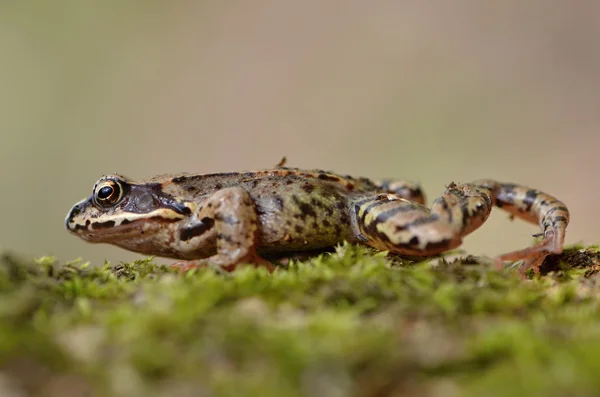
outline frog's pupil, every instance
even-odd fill
[[[98,198],[101,199],[105,199],[111,196],[113,192],[114,189],[110,186],[103,186],[98,192]]]

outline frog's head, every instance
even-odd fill
[[[191,209],[187,204],[175,200],[169,195],[163,192],[161,183],[134,183],[119,175],[109,175],[101,178],[95,183],[91,196],[75,204],[69,212],[65,220],[67,229],[87,241],[99,243],[103,242],[116,244],[132,250],[137,250],[134,246],[161,232],[168,238],[168,226],[178,222],[191,213]]]

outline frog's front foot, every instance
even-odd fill
[[[251,264],[257,267],[263,266],[272,272],[275,268],[272,263],[259,256],[256,249],[258,237],[258,215],[249,192],[239,187],[232,187],[219,190],[207,199],[194,219],[199,219],[202,232],[196,237],[194,230],[200,226],[194,224],[183,229],[181,233],[185,235],[189,234],[193,235],[187,241],[202,247],[202,237],[209,241],[213,232],[216,249],[216,254],[204,259],[198,259],[187,262],[180,262],[173,265],[184,271],[209,266],[224,271],[232,271],[240,264]]]

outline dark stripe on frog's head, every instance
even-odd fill
[[[161,209],[166,209],[171,210],[181,215],[190,215],[191,209],[183,203],[174,199],[169,195],[162,192],[162,185],[158,183],[151,183],[149,184],[131,184],[129,193],[122,203],[121,210],[125,212],[138,214],[149,213]]]
[[[119,175],[110,175],[102,178],[95,184],[91,199],[93,205],[99,210],[106,213],[120,211],[129,213],[140,214],[149,213],[159,209],[169,209],[179,214],[184,215],[191,213],[190,209],[182,203],[175,200],[169,195],[164,193],[162,188],[162,184],[157,182],[139,183],[132,183],[126,178]],[[107,183],[121,191],[120,199],[114,202],[104,203],[100,200],[100,193],[99,188]]]
[[[134,222],[143,220],[153,222],[162,221],[171,222],[180,220],[191,213],[191,208],[184,203],[175,200],[169,195],[162,192],[162,185],[158,183],[135,184],[118,175],[111,175],[102,178],[96,183],[91,197],[76,204],[70,211],[65,220],[67,229],[74,232],[81,230],[94,231],[94,230],[114,228]]]

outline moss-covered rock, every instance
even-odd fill
[[[50,257],[29,261],[5,254],[0,262],[0,396],[41,395],[79,396],[96,395],[135,396],[285,396],[518,395],[538,396],[597,395],[600,391],[600,313],[599,252],[597,247],[572,247],[560,256],[550,257],[542,267],[542,276],[523,281],[515,271],[497,272],[474,256],[451,262],[439,259],[417,263],[394,258],[366,248],[346,245],[303,262],[293,261],[270,274],[263,268],[241,267],[229,274],[203,268],[183,274],[149,260],[95,267],[80,262],[64,264]]]

